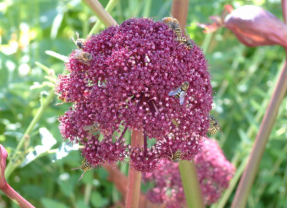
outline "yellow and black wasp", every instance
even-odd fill
[[[186,81],[184,82],[178,87],[170,91],[168,95],[170,96],[174,96],[175,98],[180,100],[180,105],[183,105],[185,98],[185,97],[187,93],[187,89],[188,89],[190,84],[188,83],[190,82]]]
[[[83,177],[86,171],[88,171],[94,168],[88,161],[85,161],[85,158],[82,162],[82,165],[79,167],[71,169],[71,170],[82,169],[80,170],[84,171],[78,180],[81,180]]]
[[[208,133],[211,135],[215,134],[218,130],[220,130],[223,136],[223,133],[218,121],[212,116],[209,116],[210,125],[208,129]]]
[[[176,163],[180,161],[182,154],[180,149],[179,149],[173,154],[172,150],[171,149],[170,147],[171,156],[172,157],[168,156],[172,162]]]

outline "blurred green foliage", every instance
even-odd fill
[[[51,90],[51,82],[44,77],[48,74],[34,62],[40,63],[55,71],[56,76],[64,72],[64,62],[47,55],[44,51],[49,50],[68,56],[76,47],[70,38],[78,31],[81,37],[86,37],[89,31],[97,20],[92,11],[79,0],[65,1],[67,0],[55,1],[34,0],[16,1],[3,0],[0,5],[0,142],[11,155],[40,106],[40,96]],[[187,29],[191,37],[198,45],[202,46],[209,61],[212,84],[214,91],[214,109],[212,113],[220,123],[225,135],[215,134],[227,157],[238,165],[250,150],[269,100],[280,69],[284,60],[285,54],[283,49],[279,46],[270,46],[251,48],[243,46],[229,30],[223,28],[212,34],[202,34],[202,29],[196,26],[196,22],[208,22],[208,16],[220,14],[224,5],[229,4],[238,7],[247,4],[258,5],[271,12],[282,20],[281,2],[277,0],[233,1],[222,0],[210,1],[194,0],[189,2],[188,25]],[[71,171],[71,168],[80,166],[81,158],[78,151],[71,151],[67,156],[57,157],[56,153],[69,145],[64,146],[58,127],[57,117],[63,114],[70,104],[55,106],[59,102],[55,95],[53,101],[46,110],[27,141],[27,145],[22,149],[23,155],[33,152],[37,145],[42,145],[43,139],[40,129],[45,128],[55,138],[55,142],[49,151],[45,151],[41,156],[28,164],[15,170],[9,178],[10,185],[35,206],[46,208],[58,208],[75,207],[79,208],[98,207],[110,207],[122,197],[113,184],[107,181],[108,173],[103,169],[87,172],[82,180],[78,181],[81,171]],[[275,208],[286,207],[287,201],[286,193],[287,181],[286,135],[287,125],[287,102],[286,97],[281,106],[279,114],[265,151],[255,183],[249,196],[247,207],[264,208]],[[119,24],[130,17],[153,17],[156,21],[170,14],[172,0],[145,1],[141,0],[125,0],[117,4],[111,14]],[[0,207],[18,207],[0,192]],[[127,174],[127,165],[121,165],[121,170]],[[108,1],[102,0],[101,4],[105,7]],[[226,206],[230,206],[233,195]],[[66,153],[70,151],[65,149]]]

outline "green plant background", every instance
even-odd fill
[[[49,50],[68,56],[76,47],[70,38],[75,36],[75,31],[79,32],[81,37],[86,37],[97,19],[91,10],[79,0],[68,1],[44,0],[4,0],[0,5],[0,138],[0,142],[7,150],[9,155],[13,155],[17,144],[41,105],[40,100],[45,98],[45,93],[51,90],[51,82],[44,77],[48,74],[34,62],[38,62],[55,71],[56,75],[63,73],[65,63],[46,54],[45,51]],[[197,27],[196,22],[209,22],[208,17],[213,15],[220,14],[225,4],[232,4],[235,8],[247,4],[258,5],[271,12],[282,20],[281,2],[277,0],[267,1],[262,0],[250,1],[227,1],[219,0],[213,1],[189,0],[188,25],[188,32],[193,40],[203,48],[209,62],[214,94],[214,108],[212,113],[220,123],[224,132],[223,137],[219,133],[215,135],[228,159],[232,161],[238,166],[250,151],[258,128],[286,54],[281,46],[269,46],[250,48],[243,46],[229,30],[223,28],[212,34],[203,34],[201,28]],[[80,208],[97,207],[110,207],[117,201],[121,200],[121,195],[112,183],[107,181],[108,173],[103,169],[87,172],[82,180],[78,181],[81,171],[71,171],[71,168],[80,166],[81,158],[78,151],[70,151],[68,155],[60,159],[56,159],[55,154],[63,144],[59,130],[57,118],[68,109],[69,104],[57,106],[55,104],[60,102],[55,95],[53,101],[46,110],[34,129],[29,142],[21,151],[24,152],[19,160],[23,159],[27,153],[33,151],[35,146],[41,145],[41,137],[54,137],[57,143],[48,151],[26,165],[15,170],[9,178],[9,184],[36,207],[51,208],[59,208],[74,207]],[[287,184],[287,147],[286,142],[287,104],[285,98],[282,104],[263,157],[256,180],[248,199],[247,207],[264,208],[278,208],[287,206],[286,188]],[[157,21],[170,14],[172,0],[120,0],[110,14],[119,24],[130,17],[152,17]],[[18,207],[0,192],[0,207]],[[39,128],[46,128],[52,135],[44,135],[39,132]],[[123,172],[127,174],[127,165],[119,165]],[[105,7],[108,1],[102,0],[101,4]],[[226,206],[229,207],[234,193]],[[147,186],[143,186],[143,191],[147,190]],[[29,39],[29,43],[22,41]]]

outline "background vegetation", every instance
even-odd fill
[[[9,156],[13,154],[19,140],[27,128],[40,106],[40,98],[44,99],[52,86],[46,78],[47,74],[36,62],[40,63],[55,71],[56,75],[64,73],[64,62],[45,54],[48,49],[67,56],[76,48],[70,37],[75,37],[75,31],[79,32],[81,37],[85,38],[97,19],[90,9],[79,0],[66,1],[49,0],[36,0],[14,1],[4,0],[0,5],[0,143],[7,149]],[[269,11],[282,20],[281,2],[276,0],[236,1],[226,1],[222,0],[212,1],[190,0],[187,29],[192,39],[203,48],[208,59],[212,76],[212,84],[214,91],[214,109],[212,113],[220,123],[224,133],[223,137],[219,133],[215,135],[223,149],[228,159],[238,166],[249,152],[256,135],[258,128],[267,105],[284,58],[284,49],[279,46],[270,46],[251,48],[243,46],[230,31],[224,28],[219,30],[213,34],[203,34],[202,29],[196,26],[196,22],[208,22],[208,16],[220,14],[225,4],[232,4],[235,8],[247,4],[258,5]],[[107,180],[108,174],[104,169],[87,172],[82,180],[78,181],[81,171],[72,171],[70,169],[81,165],[81,157],[78,151],[71,151],[71,145],[63,142],[59,131],[57,118],[68,109],[69,104],[57,106],[55,104],[60,102],[55,95],[53,101],[46,110],[27,141],[21,158],[16,159],[20,161],[24,160],[23,166],[15,170],[9,178],[9,184],[36,207],[53,208],[75,207],[79,208],[96,207],[110,207],[116,202],[120,200],[121,195],[116,189],[114,185]],[[278,208],[287,206],[287,160],[285,156],[287,152],[286,136],[287,122],[287,103],[286,97],[281,106],[276,123],[273,129],[254,185],[248,200],[248,207],[263,208]],[[130,17],[153,17],[157,21],[170,14],[171,0],[128,0],[119,2],[110,14],[119,24]],[[26,153],[36,151],[35,146],[42,145],[42,141],[53,141],[54,137],[56,142],[49,151],[43,153],[37,158],[24,159]],[[0,207],[18,207],[0,192]],[[127,173],[127,165],[119,165],[123,173]],[[102,0],[101,4],[105,7],[108,1]],[[230,206],[229,202],[226,207]]]

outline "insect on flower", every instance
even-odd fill
[[[210,122],[210,127],[208,129],[208,133],[211,135],[215,134],[218,130],[220,130],[223,136],[223,133],[218,121],[212,116],[207,117],[209,118]]]
[[[179,148],[173,155],[173,153],[171,149],[170,147],[171,155],[171,157],[168,156],[172,162],[173,161],[175,163],[179,162],[181,158],[181,154],[182,156],[181,151]]]
[[[78,32],[76,32],[77,39],[76,42],[72,36],[72,39],[75,44],[76,44],[79,49],[83,49],[84,47],[85,39],[80,39],[79,36]]]
[[[82,128],[86,131],[88,131],[88,137],[90,138],[95,132],[99,130],[100,124],[99,123],[95,123],[92,125],[85,126]]]
[[[89,162],[85,161],[85,158],[82,162],[82,165],[79,167],[71,169],[71,170],[82,169],[80,170],[84,171],[78,180],[81,180],[83,177],[86,171],[88,171],[92,169],[93,168],[94,168]]]
[[[180,105],[183,105],[185,98],[185,97],[187,93],[187,89],[188,89],[190,84],[188,83],[190,82],[186,81],[184,82],[178,87],[170,91],[168,95],[170,96],[174,96],[177,100],[179,97],[180,101]]]
[[[85,64],[88,64],[89,61],[92,60],[92,55],[89,53],[81,51],[83,50],[76,49],[75,51],[74,58]]]
[[[175,32],[177,37],[176,38],[175,40],[179,42],[181,43],[179,44],[184,44],[189,48],[187,49],[191,49],[193,45],[191,41],[185,37],[182,37],[182,31],[180,27],[180,25],[177,19],[172,17],[166,17],[162,19],[163,22],[168,25],[170,29],[171,29]],[[186,29],[185,30],[186,32]]]

